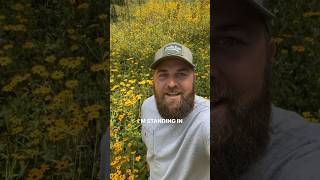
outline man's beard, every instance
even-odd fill
[[[263,155],[269,142],[270,136],[269,134],[271,117],[271,97],[270,92],[271,66],[267,65],[265,72],[265,80],[259,96],[247,103],[244,103],[237,99],[237,93],[231,88],[228,89],[226,94],[229,99],[226,105],[227,108],[226,117],[224,121],[217,119],[212,119],[211,126],[211,176],[213,179],[224,180],[232,180],[236,179],[246,172],[252,164],[259,160]],[[212,83],[216,83],[214,79]]]
[[[194,88],[194,84],[192,89],[193,90],[189,93],[185,95],[181,94],[179,95],[181,96],[177,106],[173,108],[170,108],[169,104],[165,102],[165,95],[164,93],[160,95],[155,91],[155,87],[153,87],[153,89],[156,100],[157,107],[160,114],[162,118],[169,119],[182,119],[186,117],[193,109],[194,105],[195,93]]]

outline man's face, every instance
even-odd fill
[[[212,57],[211,61],[212,65],[211,73],[213,77],[211,77],[213,85],[212,95],[213,99],[212,106],[212,125],[211,129],[212,139],[212,167],[214,176],[218,179],[231,179],[245,172],[249,166],[262,155],[268,142],[269,138],[270,109],[271,103],[269,90],[270,82],[270,64],[274,54],[274,47],[267,37],[263,22],[250,6],[246,5],[243,0],[219,0],[215,2],[213,10],[213,35],[211,41]]]
[[[154,73],[154,92],[156,99],[158,110],[161,116],[164,118],[181,119],[188,115],[191,111],[193,107],[194,103],[194,95],[195,97],[194,88],[194,73],[192,68],[185,62],[179,59],[175,58],[171,58],[163,61],[158,65]]]

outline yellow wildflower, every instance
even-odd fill
[[[131,124],[130,122],[127,126],[129,129],[133,126]]]
[[[27,180],[40,180],[43,176],[43,171],[42,169],[34,168],[32,169],[31,169],[28,175]]]
[[[61,161],[57,161],[56,164],[55,168],[59,171],[61,171],[67,169],[69,166],[69,161],[67,160],[59,160]]]
[[[118,120],[121,121],[124,119],[125,115],[123,114],[122,114],[118,116]]]
[[[73,58],[69,57],[71,58],[64,58],[60,59],[59,64],[65,67],[70,68],[75,68],[81,64],[81,61],[85,60],[84,59],[84,57],[79,57]]]
[[[12,63],[12,59],[10,57],[6,56],[7,57],[0,57],[0,66],[6,66]]]
[[[292,46],[293,51],[301,53],[305,51],[305,50],[304,46],[300,45],[294,45],[296,46]]]
[[[117,87],[118,89],[119,85],[116,85],[112,87],[111,90],[112,91],[114,91]]]
[[[48,77],[49,74],[46,69],[45,66],[41,65],[36,65],[32,67],[31,71],[33,74],[37,74],[41,76],[42,77]]]
[[[34,47],[34,44],[30,41],[28,41],[24,43],[22,47],[25,49],[30,49]]]
[[[68,88],[73,89],[78,86],[79,83],[78,80],[68,80],[67,82],[66,80],[65,86]]]
[[[45,171],[49,169],[49,165],[46,163],[42,163],[40,166],[40,170]]]
[[[61,71],[55,71],[51,74],[51,78],[57,80],[62,79],[64,77],[64,73]]]
[[[142,85],[146,84],[146,82],[144,79],[143,81],[141,81],[137,84]]]
[[[42,86],[38,88],[37,87],[34,91],[33,89],[33,94],[48,94],[50,92],[50,88],[46,86]]]
[[[9,84],[5,85],[2,89],[2,91],[7,92],[9,92],[13,90],[13,89],[16,85],[16,83],[14,83],[10,82]]]
[[[49,140],[53,141],[54,142],[61,140],[65,137],[65,134],[61,131],[63,130],[54,127],[50,127],[49,129],[48,127],[48,134]]]
[[[70,47],[70,51],[75,51],[79,49],[79,46],[75,44]]]
[[[51,63],[55,62],[56,58],[54,55],[51,55],[45,58],[45,60],[46,62]]]
[[[140,155],[135,158],[136,161],[140,161],[141,157]]]
[[[23,127],[19,126],[14,128],[13,127],[11,134],[14,135],[18,134],[23,131]]]

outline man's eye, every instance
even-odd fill
[[[177,73],[177,76],[180,77],[184,77],[188,74],[184,73]]]
[[[214,38],[213,41],[214,46],[228,46],[230,47],[243,44],[243,42],[242,41],[232,37],[223,37],[219,38]]]
[[[163,78],[168,76],[168,74],[158,74],[160,75],[158,76]]]

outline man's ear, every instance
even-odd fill
[[[268,60],[270,64],[274,63],[277,51],[277,48],[274,38],[271,38],[268,44],[268,52],[269,50],[268,55],[269,53],[268,58],[269,56]]]
[[[193,70],[193,79],[195,82],[197,77],[195,72]]]

